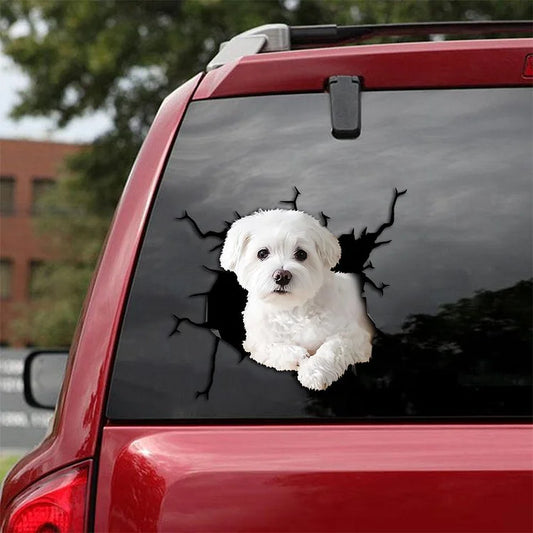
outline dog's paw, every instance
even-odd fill
[[[324,365],[321,361],[312,357],[300,365],[298,372],[298,379],[303,386],[312,390],[324,390],[336,380],[337,376],[327,368]]]
[[[308,359],[309,355],[306,349],[300,346],[285,346],[283,350],[283,354],[279,357],[278,362],[279,366],[277,368],[280,370],[297,370],[302,362]]]
[[[297,370],[302,361],[306,360],[309,355],[306,349],[300,346],[293,345],[273,344],[268,346],[260,352],[251,353],[250,357],[257,362],[280,371],[292,370]]]

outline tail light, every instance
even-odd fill
[[[16,498],[8,508],[2,529],[7,533],[78,533],[86,530],[89,473],[90,463],[86,462],[61,471],[47,477],[37,482]]]

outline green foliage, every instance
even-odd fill
[[[21,459],[21,456],[15,455],[4,455],[0,453],[0,487],[7,474],[15,464],[15,463]]]
[[[59,128],[89,112],[105,111],[112,120],[113,127],[68,163],[68,178],[62,182],[54,201],[56,212],[62,213],[54,225],[49,221],[44,225],[57,231],[65,259],[50,268],[46,278],[47,298],[56,303],[44,302],[42,315],[27,311],[25,322],[32,325],[24,334],[34,342],[50,344],[68,344],[76,313],[87,284],[88,273],[93,267],[103,234],[139,147],[163,98],[184,81],[203,69],[223,41],[244,30],[269,22],[296,24],[336,23],[340,24],[479,19],[504,19],[531,18],[530,0],[273,0],[160,0],[142,1],[120,0],[13,0],[0,2],[0,37],[4,51],[29,75],[30,86],[11,113],[14,117],[45,116],[54,118]]]

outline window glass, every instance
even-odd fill
[[[12,294],[12,285],[13,263],[10,259],[0,259],[0,299],[4,300],[10,298]]]
[[[170,157],[150,219],[131,290],[117,350],[107,414],[113,419],[426,419],[430,418],[467,419],[528,416],[531,410],[532,232],[531,90],[517,89],[364,92],[362,99],[362,135],[356,140],[335,140],[331,134],[328,94],[280,95],[192,102]],[[245,334],[242,315],[247,296],[232,273],[220,270],[220,251],[229,223],[258,209],[295,208],[317,217],[341,242],[342,256],[337,268],[360,281],[368,312],[376,328],[371,361],[355,365],[323,392],[302,387],[295,371],[279,371],[254,362],[241,346]]]
[[[28,290],[30,299],[34,299],[43,296],[43,274],[44,262],[40,260],[32,260],[29,264],[29,279]]]
[[[10,176],[0,176],[0,215],[12,215],[15,210],[15,179]]]
[[[32,182],[32,213],[36,214],[39,213],[43,213],[47,209],[46,202],[47,195],[52,191],[55,186],[55,182],[52,178],[40,177],[38,178],[34,178]]]

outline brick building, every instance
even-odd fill
[[[32,277],[39,266],[46,260],[51,258],[46,239],[37,233],[34,221],[39,209],[39,199],[53,186],[58,177],[61,165],[65,157],[80,149],[81,145],[48,142],[0,139],[0,344],[17,346],[24,342],[16,339],[10,326],[21,304],[29,302],[32,296]]]

